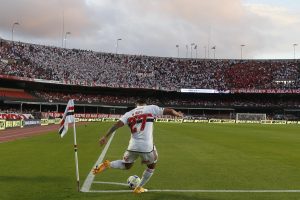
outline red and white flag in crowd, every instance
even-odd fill
[[[64,113],[63,116],[63,117],[60,123],[59,133],[61,137],[61,138],[67,133],[68,129],[68,125],[69,123],[73,123],[75,122],[74,111],[74,101],[72,98],[68,103]]]

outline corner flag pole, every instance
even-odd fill
[[[74,116],[73,130],[74,134],[74,144],[75,160],[76,170],[77,186],[78,192],[80,191],[80,187],[79,174],[78,159],[77,150],[78,150],[77,146],[76,133],[75,118]]]
[[[76,123],[74,112],[74,100],[72,99],[71,98],[68,102],[67,106],[63,115],[63,117],[60,123],[60,127],[58,132],[59,134],[62,139],[67,132],[69,123],[73,123],[74,141],[75,160],[76,174],[77,181],[77,185],[78,193],[80,190],[79,176],[78,157],[77,152],[78,148],[77,147],[76,132],[76,128],[75,121]]]

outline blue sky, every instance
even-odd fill
[[[126,54],[177,57],[177,44],[180,48],[180,57],[190,56],[190,45],[193,43],[197,44],[198,49],[192,52],[194,58],[197,52],[197,57],[203,58],[207,55],[213,56],[211,47],[216,46],[216,58],[240,58],[240,44],[246,44],[243,50],[244,58],[253,59],[274,59],[285,58],[292,59],[294,55],[293,50],[293,43],[300,44],[300,0],[172,0],[53,0],[49,1],[31,0],[0,0],[0,38],[11,39],[12,24],[17,21],[21,24],[14,29],[14,40],[54,46],[62,46],[62,20],[64,15],[65,32],[71,32],[67,41],[67,47],[106,52],[115,52],[117,38],[123,38],[119,43],[119,52]],[[300,59],[300,45],[296,50],[296,57]],[[205,53],[205,48],[211,51]]]

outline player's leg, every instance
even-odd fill
[[[152,176],[154,172],[156,163],[152,163],[152,164],[147,165],[147,169],[144,170],[141,181],[139,185],[139,186],[143,187],[150,179]]]
[[[141,193],[147,191],[147,190],[143,188],[145,184],[149,181],[152,176],[154,172],[155,166],[156,168],[156,163],[158,159],[158,154],[156,149],[154,146],[154,150],[150,153],[146,154],[145,153],[142,157],[144,163],[147,162],[147,168],[143,173],[140,184],[139,184],[137,188],[135,188],[134,193]]]
[[[133,165],[133,163],[124,163],[124,161],[122,160],[115,160],[117,161],[113,161],[110,163],[110,167],[116,169],[122,169],[129,170]]]
[[[126,170],[130,169],[133,165],[134,161],[138,158],[138,155],[136,153],[127,151],[124,153],[123,160],[119,160],[111,161],[107,160],[102,163],[94,168],[93,171],[94,174],[100,173],[109,168],[118,169]]]
[[[140,186],[142,187],[149,181],[153,174],[155,169],[156,163],[156,159],[155,162],[151,163],[152,164],[147,164],[147,168],[144,170],[141,181],[139,185]]]

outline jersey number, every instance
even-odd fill
[[[129,118],[128,120],[128,124],[131,130],[132,135],[133,134],[137,132],[138,132],[138,131],[136,126],[137,122],[141,123],[141,126],[139,131],[143,131],[145,128],[147,120],[147,117],[152,117],[152,115],[150,114],[140,114],[142,115],[137,115]]]

